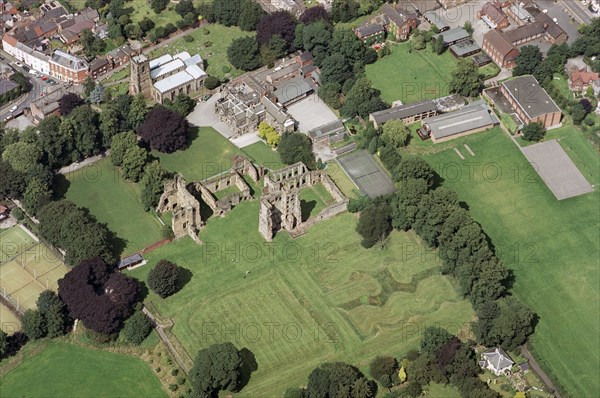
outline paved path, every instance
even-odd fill
[[[187,375],[190,369],[185,363],[177,351],[172,344],[168,337],[164,331],[164,326],[157,322],[157,321],[153,314],[145,307],[142,310],[145,315],[149,317],[155,326],[155,328],[160,338],[166,346],[170,353],[173,358],[178,365]]]
[[[534,358],[525,345],[520,347],[522,355],[528,360],[531,367],[537,375],[542,381],[551,393],[553,393],[557,398],[561,398],[560,394],[551,380],[540,367]]]
[[[257,132],[253,132],[255,133],[248,133],[235,138],[230,139],[231,142],[239,148],[243,148],[253,144],[262,141],[259,137]]]
[[[106,157],[110,154],[110,150],[108,150],[103,153],[98,155],[87,158],[80,162],[75,162],[67,166],[62,167],[57,173],[60,174],[66,175],[80,169],[95,163],[100,160],[104,159]]]

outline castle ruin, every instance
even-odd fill
[[[169,211],[172,212],[172,228],[175,238],[179,238],[186,235],[190,236],[196,243],[201,243],[198,237],[198,233],[200,229],[204,224],[201,217],[200,207],[200,203],[187,188],[186,183],[181,174],[177,174],[172,181],[169,181],[164,184],[164,191],[160,198],[157,212],[161,213]]]

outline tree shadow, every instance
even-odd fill
[[[177,291],[178,291],[182,290],[185,285],[190,282],[191,279],[193,274],[190,270],[186,268],[180,267],[179,271],[179,275],[177,281]]]
[[[119,237],[111,230],[108,227],[105,223],[99,223],[104,226],[108,232],[107,236],[109,243],[112,255],[117,263],[119,259],[123,253],[128,242],[124,239]]]
[[[70,182],[65,175],[61,174],[54,175],[52,187],[53,191],[53,195],[56,200],[64,198],[70,186]]]
[[[240,369],[240,379],[239,390],[243,389],[247,385],[250,380],[252,373],[258,370],[258,364],[256,360],[255,356],[249,349],[244,347],[240,350],[240,354],[242,358],[242,365]]]
[[[146,299],[149,294],[149,289],[145,281],[140,281],[142,280],[138,281],[139,288],[139,292],[138,297],[139,297],[139,301],[142,302]]]
[[[308,220],[312,212],[318,203],[314,200],[309,201],[301,200],[301,216],[302,222],[304,222]]]

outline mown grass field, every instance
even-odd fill
[[[152,153],[159,158],[162,166],[169,171],[181,173],[187,181],[202,180],[213,175],[218,174],[227,170],[231,167],[233,157],[237,155],[243,155],[242,151],[232,144],[215,130],[210,127],[200,127],[191,135],[191,142],[188,148],[182,151],[178,151],[171,154],[161,154],[155,151]]]
[[[124,179],[119,170],[110,164],[110,159],[106,158],[87,167],[71,173],[67,177],[68,185],[60,190],[66,189],[66,198],[70,200],[79,206],[87,208],[98,221],[106,224],[109,229],[115,233],[117,237],[125,241],[124,255],[137,251],[161,239],[161,225],[152,212],[145,212],[139,198],[141,187],[137,184]]]
[[[71,344],[59,342],[49,342],[41,352],[31,352],[31,344],[26,347],[22,363],[1,377],[0,388],[2,397],[28,397],[32,398],[59,397],[79,397],[83,398],[110,397],[118,398],[125,397],[167,397],[166,393],[148,365],[138,358],[110,352],[85,348]]]
[[[222,78],[227,75],[234,77],[241,75],[244,72],[233,67],[229,62],[227,58],[227,49],[233,40],[242,37],[251,35],[251,32],[244,32],[237,27],[228,27],[216,24],[208,24],[185,34],[194,40],[188,43],[181,37],[167,44],[158,47],[150,53],[150,59],[155,58],[167,53],[173,55],[182,51],[186,51],[193,55],[197,53],[206,61],[208,65],[206,70],[208,74]],[[230,68],[229,73],[223,70],[224,67]]]
[[[243,148],[242,151],[247,155],[253,159],[258,163],[266,167],[266,168],[276,170],[287,166],[282,162],[278,152],[267,145],[263,142],[257,142],[255,143]]]
[[[191,279],[179,293],[162,300],[152,293],[148,297],[163,316],[171,317],[175,322],[173,332],[192,357],[201,348],[217,342],[232,341],[240,348],[247,347],[255,354],[259,367],[239,396],[281,396],[288,387],[304,385],[311,370],[321,362],[341,360],[355,364],[368,374],[368,363],[375,355],[387,353],[398,356],[417,346],[422,331],[426,326],[436,324],[445,326],[454,333],[466,330],[473,314],[472,306],[457,294],[450,279],[440,275],[437,256],[425,249],[414,234],[394,232],[385,249],[366,250],[361,247],[359,235],[355,232],[356,216],[347,213],[313,226],[306,235],[292,241],[286,233],[278,233],[272,243],[266,243],[258,232],[258,201],[242,203],[224,218],[210,218],[200,236],[204,244],[200,246],[188,238],[181,239],[147,254],[148,265],[128,272],[144,281],[148,272],[158,260],[166,258],[191,271]],[[246,270],[251,273],[244,279]]]
[[[437,98],[449,94],[448,86],[452,71],[456,68],[457,61],[448,50],[440,56],[433,53],[429,46],[421,51],[413,51],[409,53],[411,43],[402,43],[391,47],[393,53],[366,67],[366,75],[371,81],[374,87],[381,91],[381,98],[390,103],[399,99],[405,104],[412,103],[422,100]]]
[[[514,293],[534,310],[541,318],[530,343],[540,363],[554,375],[573,397],[597,396],[600,389],[599,373],[600,331],[599,267],[600,215],[598,191],[579,197],[558,201],[505,133],[495,130],[452,141],[452,145],[460,149],[467,158],[462,162],[451,147],[435,152],[425,153],[425,157],[445,179],[444,185],[457,190],[460,200],[467,203],[475,219],[481,223],[506,265],[515,271]],[[600,180],[600,162],[598,154],[576,129],[568,127],[548,133],[561,138],[560,143],[588,180],[597,187]],[[476,154],[473,158],[461,147],[466,141]]]

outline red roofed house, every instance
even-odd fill
[[[478,17],[485,20],[485,22],[493,28],[503,29],[509,26],[509,22],[508,17],[501,7],[501,4],[494,2],[487,2],[478,13]]]
[[[571,71],[569,78],[569,89],[572,91],[584,91],[588,89],[588,87],[592,86],[594,90],[594,94],[600,92],[600,77],[599,73],[591,72],[586,69],[588,68],[584,68],[580,69],[575,69]]]

